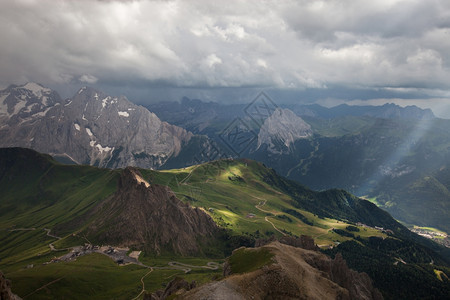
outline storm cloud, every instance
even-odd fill
[[[376,1],[160,1],[82,1],[20,0],[0,2],[0,84],[4,85],[35,81],[51,86],[67,84],[78,85],[82,84],[129,88],[133,86],[202,91],[230,89],[330,90],[334,89],[383,91],[401,94],[407,91],[419,91],[422,97],[450,98],[450,2],[445,0],[405,1],[384,0]]]

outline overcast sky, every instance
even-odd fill
[[[450,102],[450,1],[444,0],[397,1],[393,0],[359,1],[142,1],[88,1],[16,0],[0,2],[0,85],[19,84],[29,81],[35,81],[58,89],[64,96],[83,85],[91,85],[119,94],[124,94],[136,101],[177,100],[183,95],[218,101],[246,101],[260,90],[267,90],[275,97],[291,101],[319,101],[327,103],[373,99],[414,99],[417,103]]]

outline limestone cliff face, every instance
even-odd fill
[[[91,88],[82,88],[70,99],[64,101],[53,91],[34,83],[29,83],[22,86],[12,86],[0,92],[0,147],[24,147],[31,148],[40,152],[66,157],[77,163],[88,164],[114,168],[129,166],[138,166],[148,168],[157,168],[164,164],[169,158],[178,155],[183,145],[187,143],[193,135],[189,132],[179,127],[161,121],[157,116],[141,106],[136,105],[130,102],[124,97],[112,97]]]
[[[291,147],[294,142],[299,139],[306,138],[312,135],[311,126],[304,121],[304,120],[288,109],[277,108],[270,117],[265,120],[258,134],[258,143],[257,148],[259,148],[263,145],[267,145],[267,150],[272,153],[277,154],[289,153],[291,151]]]
[[[277,242],[273,242],[262,247],[274,254],[273,263],[265,266],[253,272],[241,274],[232,274],[221,281],[209,283],[183,294],[179,299],[322,299],[368,299],[383,299],[381,293],[372,286],[371,280],[367,274],[359,273],[349,269],[341,256],[337,256],[334,260],[319,252],[298,248]]]
[[[144,180],[138,170],[133,168],[126,168],[122,173],[119,180],[117,192],[94,208],[88,215],[95,219],[88,227],[86,231],[87,236],[104,243],[123,246],[134,246],[156,253],[167,251],[173,252],[183,255],[194,254],[200,252],[199,241],[212,238],[217,229],[216,224],[208,214],[199,208],[194,208],[180,201],[168,187],[149,183]]]

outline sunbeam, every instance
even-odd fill
[[[431,128],[435,120],[423,119],[417,122],[410,133],[396,149],[377,169],[355,192],[356,195],[361,196],[367,195],[368,192],[384,179],[389,176],[391,176],[391,171],[398,169],[402,167],[401,163],[418,144]],[[405,172],[413,171],[411,169],[407,170],[405,168]]]

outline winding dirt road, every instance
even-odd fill
[[[49,246],[51,251],[63,251],[70,250],[73,248],[57,249],[55,248],[53,244],[54,243],[49,243],[48,246]],[[46,231],[46,235],[50,237],[55,238],[58,240],[59,240],[62,238],[51,234],[50,235],[51,229],[43,228],[44,231]]]
[[[271,213],[272,215],[272,212],[262,209],[261,207],[265,205],[267,201],[267,200],[262,199],[258,197],[252,196],[255,198],[261,200],[255,207],[256,208],[261,211],[267,213]],[[266,222],[270,223],[273,228],[278,232],[282,234],[283,236],[287,236],[287,234],[277,228],[274,223],[269,220],[267,216],[266,215],[265,220]]]
[[[153,273],[153,268],[150,268],[150,271],[145,274],[140,280],[142,284],[142,289],[140,293],[134,298],[131,300],[135,300],[137,299],[146,291],[145,288],[144,278],[150,274],[152,271]]]
[[[33,227],[34,228],[21,228],[13,229],[7,230],[11,232],[18,231],[33,231],[37,229]]]
[[[287,236],[287,234],[278,229],[270,220],[269,221],[267,215],[265,218],[265,222],[266,221],[271,224],[273,228],[284,236]]]
[[[31,293],[23,297],[23,299],[27,298],[28,297],[45,288],[51,285],[52,284],[57,282],[63,279],[65,277],[61,277],[61,278],[56,279],[42,286]]]
[[[190,272],[192,269],[193,268],[201,268],[205,269],[216,270],[219,268],[219,264],[215,262],[208,262],[206,266],[199,266],[186,264],[174,261],[172,261],[168,263],[168,265],[176,269],[178,269],[183,271],[186,273]]]

